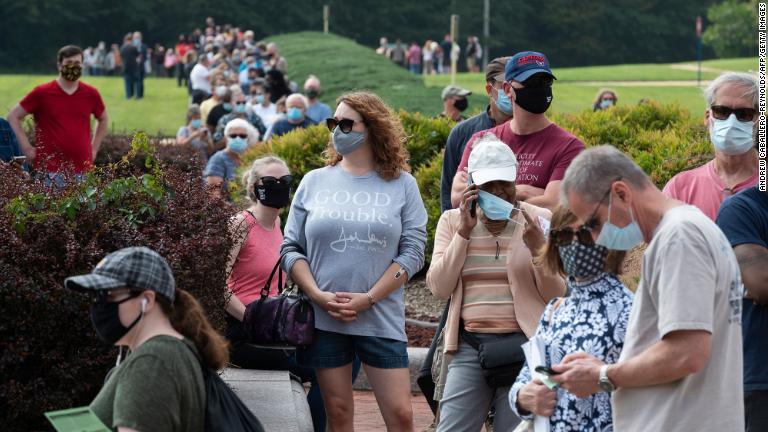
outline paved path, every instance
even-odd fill
[[[354,391],[355,415],[355,419],[354,424],[356,432],[381,432],[386,431],[385,425],[373,393],[369,391]],[[433,416],[428,404],[421,394],[412,394],[412,405],[414,413],[414,424],[416,432],[421,432],[431,424]]]

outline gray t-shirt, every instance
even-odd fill
[[[327,292],[352,292],[365,293],[377,282],[392,263],[397,263],[412,277],[424,264],[427,214],[415,179],[405,171],[396,179],[385,181],[375,171],[362,176],[354,176],[337,165],[311,171],[302,180],[295,194],[286,225],[282,249],[284,269],[289,272],[298,259],[306,259],[319,288]],[[386,298],[380,299],[373,308],[359,314],[357,319],[350,323],[340,323],[315,304],[315,328],[345,334],[380,337],[406,341],[403,290],[402,286]]]
[[[659,341],[668,333],[683,330],[701,330],[711,333],[711,355],[704,370],[674,382],[646,387],[619,389],[613,395],[615,431],[744,431],[742,368],[741,309],[743,290],[738,264],[728,241],[720,229],[697,208],[685,205],[671,209],[664,215],[644,255],[641,278],[630,316],[626,338],[620,361],[635,357]]]

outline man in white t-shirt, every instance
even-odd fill
[[[589,353],[580,352],[568,355],[552,369],[562,374],[552,376],[564,389],[582,398],[600,391],[613,392],[613,425],[615,431],[744,431],[744,421],[741,316],[743,289],[738,263],[726,237],[713,221],[696,208],[665,196],[631,159],[610,145],[589,148],[575,158],[567,170],[561,186],[562,203],[568,206],[591,233],[597,244],[616,250],[628,250],[646,240],[648,245],[643,257],[642,273],[627,328],[623,350],[617,363],[606,365]]]
[[[211,95],[212,91],[210,81],[211,72],[209,68],[210,64],[210,60],[207,55],[202,55],[190,73],[190,78],[192,90],[194,91],[198,90],[203,92],[207,95]]]
[[[251,98],[249,106],[253,113],[259,116],[267,129],[270,129],[272,125],[279,117],[276,104],[270,103],[271,90],[269,86],[262,81],[260,81],[251,85],[251,90],[250,94]]]

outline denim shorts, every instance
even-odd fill
[[[387,338],[367,336],[350,335],[316,329],[315,340],[313,344],[298,352],[299,362],[302,366],[317,368],[336,368],[352,363],[355,353],[364,364],[383,369],[392,369],[405,368],[409,366],[406,342]]]

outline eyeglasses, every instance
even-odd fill
[[[260,178],[261,184],[265,186],[275,186],[277,185],[290,186],[293,181],[293,177],[290,175],[286,175],[279,178],[272,176],[264,176]]]
[[[596,218],[599,209],[601,205],[603,205],[610,195],[612,191],[612,186],[616,181],[620,181],[623,177],[618,177],[612,181],[610,186],[603,197],[597,205],[591,216],[587,220],[582,227],[590,231],[592,231],[600,225]]]
[[[573,242],[574,238],[578,239],[578,241],[586,245],[594,245],[594,241],[590,229],[585,226],[582,226],[576,231],[569,227],[559,229],[551,230],[549,234],[550,237],[556,246],[562,246],[567,245]]]
[[[247,139],[248,137],[248,135],[246,134],[231,134],[227,136],[232,139],[238,138]]]
[[[332,133],[337,126],[340,128],[341,132],[346,134],[350,133],[355,123],[359,123],[357,121],[350,119],[342,118],[344,119],[338,119],[331,117],[326,119],[326,125]]]
[[[712,105],[710,109],[714,118],[720,120],[725,120],[730,117],[731,114],[735,114],[737,119],[742,122],[748,122],[753,121],[757,113],[757,110],[753,108],[731,108],[726,106],[716,105]]]

